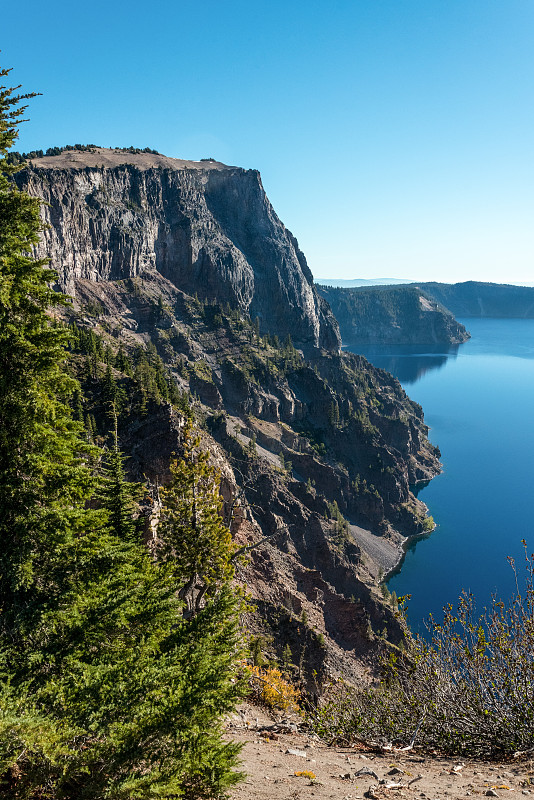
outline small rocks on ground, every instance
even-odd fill
[[[365,767],[361,769],[354,773],[355,778],[366,776],[370,776],[376,778],[374,779],[379,780],[379,777],[376,772],[369,768]]]
[[[300,757],[307,758],[307,754],[306,751],[292,748],[288,748],[284,753]]]

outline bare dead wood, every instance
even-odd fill
[[[513,754],[513,758],[520,758],[530,754],[534,753],[534,747],[523,751],[517,751]]]
[[[283,532],[283,528],[274,533],[259,540],[258,542],[243,546],[233,553],[230,560],[233,561],[245,553],[250,551],[275,538],[279,533]]]

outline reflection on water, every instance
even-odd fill
[[[460,345],[445,345],[441,344],[427,345],[361,345],[347,343],[343,348],[363,356],[376,366],[386,370],[393,375],[403,384],[414,384],[426,373],[432,370],[442,368],[446,364],[448,359],[456,359]]]
[[[412,626],[424,632],[423,621],[431,611],[439,620],[443,606],[456,601],[462,590],[472,591],[481,607],[490,602],[492,592],[506,599],[516,590],[514,573],[507,566],[507,555],[522,563],[521,538],[528,540],[530,552],[534,549],[534,459],[534,425],[532,421],[534,402],[534,319],[469,319],[464,321],[473,338],[458,347],[383,347],[349,348],[361,353],[376,365],[391,370],[406,388],[409,396],[423,407],[432,442],[441,449],[443,472],[428,484],[417,486],[418,496],[428,507],[438,526],[430,536],[411,542],[400,570],[387,584],[398,595],[410,594],[409,615]]]

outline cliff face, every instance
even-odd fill
[[[380,287],[365,289],[338,288],[323,286],[318,288],[322,296],[328,301],[339,324],[342,338],[345,343],[362,344],[458,344],[467,340],[469,335],[464,326],[456,320],[450,312],[431,296],[417,287],[384,288]]]
[[[67,152],[33,161],[31,167],[15,175],[18,186],[44,200],[43,217],[48,226],[37,253],[50,256],[52,267],[58,271],[60,288],[73,296],[79,278],[94,281],[121,280],[158,272],[183,291],[210,300],[236,304],[253,318],[258,317],[262,331],[292,336],[294,342],[305,349],[320,347],[338,351],[340,342],[336,320],[313,286],[312,275],[294,237],[279,220],[265,194],[258,171],[229,167],[212,161],[186,162],[154,155],[122,153],[99,148],[92,152]]]
[[[244,546],[252,546],[249,563],[238,576],[251,593],[258,610],[247,621],[248,631],[265,639],[268,656],[281,656],[288,643],[296,663],[303,663],[307,689],[316,694],[328,678],[341,676],[356,682],[364,669],[372,669],[385,643],[384,630],[390,642],[398,645],[403,635],[393,607],[384,602],[378,587],[379,576],[389,571],[399,559],[404,536],[424,533],[426,508],[409,490],[413,483],[433,477],[439,470],[439,452],[429,442],[420,406],[411,402],[395,379],[357,355],[319,352],[311,362],[293,348],[259,336],[250,320],[235,310],[227,311],[218,304],[204,304],[177,290],[173,283],[155,271],[149,281],[76,281],[76,304],[64,312],[82,331],[103,337],[103,352],[128,352],[133,368],[127,373],[114,366],[114,378],[129,399],[119,418],[119,437],[132,478],[160,485],[167,480],[169,459],[181,450],[179,411],[168,403],[141,400],[150,387],[143,375],[139,352],[153,361],[157,352],[181,392],[189,395],[197,417],[204,421],[203,442],[223,476],[223,498],[234,539]],[[87,369],[87,352],[73,354],[83,386],[84,414],[99,420],[93,427],[103,444],[109,427],[108,409],[103,399],[104,363]]]
[[[181,448],[180,398],[185,398],[204,425],[204,443],[223,476],[222,495],[232,533],[243,546],[253,546],[240,578],[249,588],[259,610],[246,626],[272,644],[272,652],[280,657],[287,642],[313,693],[331,675],[356,680],[364,663],[371,668],[387,637],[395,645],[403,639],[395,609],[384,602],[378,589],[379,576],[394,566],[405,536],[424,532],[426,507],[411,494],[410,485],[439,473],[439,451],[429,443],[420,407],[410,401],[396,380],[356,355],[339,353],[338,325],[312,285],[312,277],[294,238],[276,217],[262,189],[258,173],[231,168],[212,162],[178,162],[151,154],[134,155],[98,150],[39,159],[16,180],[48,203],[43,212],[49,224],[38,252],[49,255],[62,285],[76,300],[63,314],[84,335],[71,359],[83,387],[83,415],[90,437],[105,445],[110,423],[103,381],[109,367],[123,397],[118,423],[120,440],[132,477],[159,485],[168,479],[169,458]],[[253,321],[256,315],[275,338],[261,335]],[[306,355],[284,339],[288,332]]]

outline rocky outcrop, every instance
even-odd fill
[[[438,451],[429,442],[420,407],[408,399],[398,382],[389,374],[373,367],[362,356],[321,352],[311,362],[289,345],[283,347],[258,336],[251,321],[236,311],[226,311],[218,304],[202,304],[183,293],[157,272],[147,281],[77,281],[75,305],[64,312],[81,328],[101,336],[113,353],[120,347],[138,364],[137,353],[149,345],[151,358],[160,357],[181,391],[190,395],[195,414],[204,424],[203,443],[221,474],[224,508],[237,542],[251,548],[249,564],[240,568],[239,578],[251,593],[258,610],[246,623],[250,632],[264,640],[267,657],[281,657],[288,643],[309,691],[316,694],[330,676],[355,681],[376,663],[377,651],[385,645],[384,630],[393,646],[403,638],[392,605],[385,604],[378,588],[381,572],[399,559],[404,537],[424,532],[426,507],[411,494],[410,487],[416,481],[430,478],[439,472]],[[179,408],[153,400],[143,405],[136,369],[125,375],[115,368],[115,379],[132,402],[119,418],[119,435],[131,477],[157,486],[168,481],[170,458],[180,453],[182,424]],[[75,354],[83,384],[87,413],[99,418],[98,429],[104,433],[110,426],[106,408],[98,405],[105,368],[100,366],[99,377],[87,378],[87,359]],[[372,542],[388,552],[387,564],[376,558]],[[154,528],[147,527],[147,540]]]
[[[248,633],[262,638],[265,656],[281,658],[289,644],[298,678],[312,696],[318,694],[329,680],[341,677],[350,682],[358,682],[364,671],[372,669],[385,645],[385,631],[391,644],[401,644],[403,631],[392,607],[384,602],[362,569],[361,549],[347,539],[341,548],[333,537],[332,524],[323,516],[324,502],[304,490],[301,482],[294,479],[289,482],[277,472],[269,469],[261,459],[251,459],[244,481],[242,454],[227,423],[214,430],[215,438],[202,431],[202,446],[220,475],[224,518],[231,528],[234,539],[250,552],[247,562],[238,562],[238,580],[247,587],[255,607],[247,613]],[[168,465],[172,457],[181,457],[184,419],[170,404],[150,405],[146,417],[121,422],[121,446],[129,455],[127,463],[130,476],[135,480],[148,479],[153,492],[144,501],[148,545],[157,536],[158,498],[157,486],[169,479]],[[237,454],[238,470],[232,470],[232,453]]]
[[[304,348],[339,349],[338,326],[326,303],[319,297],[305,259],[294,237],[278,219],[263,189],[259,173],[209,161],[186,162],[154,155],[134,154],[97,149],[93,152],[70,152],[34,160],[30,167],[15,175],[18,186],[44,200],[43,215],[46,225],[37,254],[50,256],[52,267],[58,272],[60,289],[74,295],[77,280],[105,281],[138,278],[157,271],[183,291],[211,301],[229,302],[259,319],[261,331],[275,333],[282,338],[290,334],[296,344]]]
[[[206,416],[231,418],[241,444],[247,446],[254,438],[266,460],[278,467],[281,457],[291,463],[300,483],[312,482],[323,499],[317,504],[309,494],[304,501],[322,515],[328,510],[325,502],[335,502],[351,522],[381,534],[391,526],[404,535],[421,534],[425,508],[411,495],[410,486],[419,481],[428,480],[439,472],[439,452],[429,442],[421,408],[410,400],[394,378],[355,354],[319,353],[309,362],[293,348],[277,347],[257,336],[250,321],[231,313],[226,315],[219,305],[203,306],[176,289],[171,282],[157,273],[135,291],[124,283],[76,281],[77,301],[94,316],[78,317],[78,324],[91,326],[100,332],[112,331],[130,351],[151,341],[183,389],[189,391]],[[225,438],[224,445],[230,451],[233,438]]]
[[[362,289],[338,288],[322,285],[319,289],[322,296],[328,301],[339,324],[343,342],[347,344],[416,344],[420,345],[437,344],[458,344],[467,340],[469,335],[464,326],[456,320],[452,314],[435,299],[418,287],[379,287]]]

